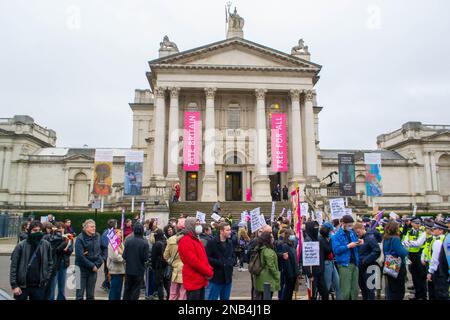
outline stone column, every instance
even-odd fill
[[[3,189],[3,178],[5,174],[5,164],[6,148],[2,147],[0,149],[0,189]]]
[[[317,180],[317,157],[315,140],[314,127],[313,99],[313,91],[311,90],[304,91],[305,95],[305,117],[304,121],[305,127],[305,132],[306,170],[308,180]]]
[[[303,169],[303,157],[302,134],[302,129],[300,107],[300,90],[290,90],[291,104],[291,111],[292,127],[290,128],[291,132],[290,151],[292,154],[292,177],[291,182],[300,181],[304,180]]]
[[[271,201],[270,181],[268,177],[267,166],[267,133],[266,124],[265,101],[265,97],[266,89],[255,89],[256,97],[256,136],[255,155],[255,167],[256,169],[254,181],[254,187],[252,191],[252,199],[255,201]]]
[[[170,181],[172,183],[179,182],[178,172],[179,150],[179,94],[180,88],[176,87],[172,87],[170,90],[170,98],[169,121],[169,137],[167,165],[167,181]]]
[[[434,151],[430,153],[431,167],[432,186],[433,191],[438,192],[439,189],[438,182],[437,170],[435,157],[435,153]]]
[[[4,167],[2,187],[4,189],[9,189],[9,176],[11,168],[11,163],[13,147],[5,147],[4,159]]]
[[[424,162],[425,178],[425,182],[426,192],[432,191],[431,175],[430,162],[429,157],[429,153],[430,152],[426,151],[423,156],[424,156]]]
[[[201,201],[209,201],[213,202],[217,201],[217,179],[215,169],[215,116],[214,101],[216,88],[205,88],[206,101],[205,122],[205,126],[204,141],[205,145],[204,152],[205,175],[202,181],[203,185]]]
[[[165,88],[161,87],[157,87],[154,92],[156,100],[155,103],[154,115],[155,131],[154,143],[153,172],[153,180],[160,181],[164,181],[164,166],[165,144]]]

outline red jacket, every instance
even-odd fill
[[[207,278],[213,278],[213,269],[209,264],[205,249],[201,241],[190,232],[179,240],[178,246],[178,250],[180,258],[183,263],[182,275],[184,288],[188,291],[192,291],[201,289],[207,286],[208,282]]]

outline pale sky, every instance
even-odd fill
[[[149,89],[145,74],[149,70],[147,62],[158,57],[159,43],[166,34],[182,51],[225,39],[225,1],[213,0],[196,1],[106,0],[0,0],[0,118],[11,117],[15,114],[28,114],[39,124],[57,131],[57,147],[130,147],[132,134],[132,113],[128,105],[134,98],[134,88]],[[324,107],[320,117],[320,146],[324,149],[359,149],[376,148],[377,135],[395,130],[408,121],[420,121],[427,124],[450,124],[450,35],[450,2],[446,0],[327,0],[289,1],[242,0],[232,2],[245,21],[244,38],[287,53],[300,37],[304,39],[312,55],[312,61],[322,65],[321,78],[316,87],[319,105]]]

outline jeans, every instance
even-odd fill
[[[341,300],[357,300],[358,294],[358,278],[359,272],[358,268],[355,264],[351,263],[348,266],[338,265],[340,280]]]
[[[45,287],[29,287],[27,288],[21,288],[22,294],[14,297],[15,300],[28,300],[29,297],[29,300],[45,300]]]
[[[110,285],[109,296],[109,300],[121,300],[123,285],[124,275],[122,274],[111,274],[110,277]]]
[[[211,285],[212,285],[211,281],[209,281],[208,284],[205,289],[205,300],[210,300],[209,297],[211,289]]]
[[[324,277],[325,285],[328,292],[330,292],[333,287],[337,300],[341,300],[340,289],[340,278],[336,268],[334,262],[329,260],[326,260],[324,266],[325,264]]]
[[[227,284],[217,284],[213,282],[209,282],[209,286],[211,287],[210,292],[208,298],[208,300],[220,300],[229,300],[230,298],[232,284],[231,282]]]
[[[139,300],[140,293],[143,281],[144,281],[144,276],[126,275],[125,280],[125,288],[123,298],[123,300]]]
[[[60,268],[55,277],[53,277],[51,282],[50,285],[50,300],[54,300],[55,299],[55,295],[56,287],[58,287],[57,301],[58,300],[66,300],[65,294],[65,290],[67,274],[67,268],[65,268],[65,264],[62,260],[61,263]]]
[[[95,289],[97,278],[97,273],[95,272],[90,271],[80,270],[80,288],[76,290],[76,300],[83,300],[85,292],[86,292],[86,300],[94,300]]]
[[[200,288],[202,289],[191,291],[186,291],[187,296],[187,300],[205,300],[205,288]]]

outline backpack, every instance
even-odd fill
[[[262,249],[260,248],[256,248],[253,254],[251,255],[248,267],[248,269],[251,274],[256,276],[260,274],[263,269],[262,265],[261,256]]]

